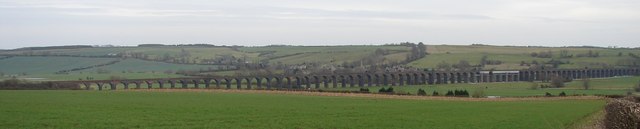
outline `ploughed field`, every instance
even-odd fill
[[[511,101],[472,101],[416,100],[361,97],[295,95],[285,94],[253,93],[199,92],[164,92],[142,91],[0,91],[0,124],[2,128],[386,128],[526,128],[566,128],[580,122],[586,117],[602,109],[605,104],[605,100],[576,100],[550,99]]]

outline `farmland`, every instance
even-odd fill
[[[135,91],[131,92],[79,91],[0,91],[0,113],[0,124],[4,128],[462,128],[466,127],[483,128],[567,128],[580,121],[584,118],[602,109],[604,100],[572,100],[568,99],[552,100],[508,101],[469,101],[416,100],[340,97],[251,93],[197,92],[155,92]]]
[[[408,64],[412,66],[422,68],[432,68],[443,62],[453,64],[463,60],[470,62],[470,64],[479,64],[482,57],[486,56],[488,60],[498,60],[504,62],[502,65],[488,65],[483,68],[486,69],[510,70],[527,68],[520,65],[522,61],[529,63],[534,61],[539,62],[545,62],[554,59],[570,63],[559,65],[559,68],[582,68],[586,67],[597,68],[607,67],[610,65],[614,65],[621,60],[630,60],[628,53],[640,54],[640,51],[632,49],[580,48],[536,47],[525,47],[503,46],[481,46],[483,45],[469,46],[443,45],[429,45],[426,50],[431,54],[426,57]],[[530,56],[530,53],[551,52],[552,56],[551,58],[538,58]],[[600,56],[596,57],[577,57],[578,54],[588,53],[589,51],[598,52]],[[573,58],[560,58],[560,52],[564,50],[567,51],[569,55],[573,55]],[[617,54],[623,54],[620,56]]]
[[[124,89],[124,84],[118,83],[114,92],[105,85],[103,91],[98,91],[97,84],[93,83],[90,90],[74,91],[18,91],[8,90],[0,91],[0,124],[4,128],[463,128],[467,127],[492,128],[573,128],[578,124],[591,124],[592,119],[601,117],[605,100],[593,95],[614,95],[639,94],[632,89],[640,81],[640,77],[624,76],[591,79],[589,89],[583,89],[581,80],[576,79],[559,88],[540,87],[551,83],[543,82],[455,83],[449,84],[393,86],[395,94],[409,94],[409,96],[386,95],[377,93],[382,86],[366,87],[372,94],[353,94],[325,93],[325,91],[358,91],[361,87],[329,88],[312,89],[314,92],[272,91],[268,90],[225,90],[227,81],[218,87],[214,84],[208,89],[193,89],[195,84],[186,84],[188,89],[169,89],[169,83],[159,90],[160,84],[154,82],[148,90],[146,84],[141,85],[142,89]],[[373,63],[401,65],[401,68],[431,70],[443,64],[455,64],[461,61],[468,61],[470,65],[480,66],[485,70],[518,70],[531,68],[526,65],[537,61],[547,66],[550,61],[559,60],[566,63],[559,64],[557,68],[627,68],[617,62],[633,59],[632,54],[640,54],[636,49],[519,47],[474,45],[470,46],[427,45],[428,56],[406,61],[413,51],[410,47],[398,45],[377,46],[277,46],[255,47],[204,47],[182,46],[142,47],[108,47],[41,50],[14,50],[1,52],[0,66],[1,80],[15,77],[31,81],[86,80],[113,80],[193,77],[198,75],[178,74],[182,71],[196,72],[200,75],[231,76],[238,74],[252,74],[260,72],[278,74],[301,70],[300,74],[308,74],[304,70],[364,69],[372,64],[362,63],[373,56],[378,59]],[[444,97],[445,92],[453,90],[482,91],[484,96],[499,96],[499,99],[456,97]],[[573,55],[597,52],[599,56],[581,57],[561,57],[560,51]],[[572,97],[542,97],[547,93],[557,96],[562,92]],[[531,53],[552,53],[550,57],[534,57]],[[483,59],[502,63],[481,66]],[[426,90],[427,96],[416,96],[418,89]],[[236,89],[235,82],[230,82],[232,89]],[[251,65],[257,62],[269,64]],[[433,92],[438,92],[440,96],[433,96]],[[248,88],[245,83],[240,88]],[[205,87],[200,82],[199,88]]]
[[[472,92],[476,90],[483,90],[487,96],[508,96],[512,97],[533,96],[543,96],[548,92],[554,95],[558,95],[560,92],[564,92],[568,95],[601,95],[605,94],[614,95],[624,95],[628,92],[632,92],[632,87],[640,82],[640,77],[618,77],[616,78],[593,79],[589,81],[591,86],[588,90],[583,89],[581,80],[577,80],[567,83],[565,87],[559,88],[543,88],[531,89],[532,82],[517,82],[495,83],[486,83],[468,84],[464,83],[458,84],[447,84],[425,85],[393,86],[394,91],[401,93],[409,93],[415,95],[418,89],[423,89],[430,95],[435,91],[441,95],[450,90],[465,90]],[[326,89],[329,90],[349,90],[356,91],[360,88],[340,88],[336,89]],[[377,93],[381,86],[375,86],[373,87],[369,87],[370,91]],[[535,83],[539,85],[550,85],[547,83]]]

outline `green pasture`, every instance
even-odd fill
[[[90,73],[80,73],[58,74],[40,74],[30,75],[27,77],[20,77],[17,79],[23,79],[33,81],[49,81],[72,80],[86,80],[88,76],[89,78],[93,78],[93,80],[111,80],[115,78],[120,79],[136,79],[159,78],[173,78],[186,77],[178,74],[167,74],[160,72],[153,73],[151,72],[131,73],[127,73],[115,72],[113,73],[104,74]]]
[[[103,69],[108,70],[111,72],[121,72],[125,71],[130,72],[164,72],[170,70],[174,72],[180,70],[196,70],[196,71],[200,70],[204,71],[213,70],[217,70],[223,66],[215,65],[205,65],[183,64],[177,64],[160,62],[140,60],[138,59],[126,59],[116,64],[101,67],[98,69]],[[98,68],[93,68],[91,69],[83,70],[79,72],[96,72]]]
[[[24,73],[29,74],[33,74],[54,73],[61,70],[66,70],[81,67],[91,66],[93,65],[102,64],[117,60],[118,59],[112,58],[91,58],[69,57],[13,57],[6,59],[0,60],[0,71],[8,75],[11,74],[22,74]]]
[[[284,46],[262,47],[247,47],[239,48],[240,51],[251,53],[272,53],[270,54],[264,54],[262,58],[270,59],[271,64],[280,62],[284,64],[318,63],[325,64],[340,64],[344,62],[351,62],[358,61],[374,53],[377,48],[390,50],[391,55],[390,56],[386,56],[388,61],[398,61],[406,59],[406,53],[399,56],[395,55],[391,56],[392,54],[400,53],[404,53],[409,50],[407,47],[401,46],[365,46],[359,45],[361,46]]]
[[[617,77],[613,78],[590,79],[590,87],[587,91],[582,87],[583,82],[580,80],[576,80],[566,83],[566,86],[561,88],[542,88],[532,89],[533,82],[515,82],[493,83],[466,83],[446,84],[424,85],[393,86],[395,92],[402,93],[410,93],[414,95],[417,94],[418,89],[426,90],[427,94],[430,95],[435,91],[442,95],[443,95],[450,90],[466,90],[472,93],[477,90],[483,90],[487,96],[544,96],[546,92],[548,92],[554,95],[558,95],[560,92],[564,92],[568,95],[584,95],[582,94],[591,95],[625,95],[627,92],[632,91],[632,87],[640,82],[640,77]],[[326,90],[350,90],[354,91],[360,89],[357,85],[353,87],[343,88],[329,88]],[[366,87],[372,92],[377,93],[382,86],[374,86],[372,87]],[[549,85],[548,83],[544,83],[536,82],[537,85]],[[385,86],[386,89],[391,86]]]
[[[257,47],[240,47],[236,49],[225,47],[205,47],[183,46],[143,47],[110,47],[67,49],[38,50],[34,51],[6,51],[0,52],[0,54],[22,54],[29,53],[37,55],[48,54],[80,55],[85,56],[103,56],[108,54],[127,53],[142,53],[148,55],[148,59],[161,59],[165,56],[176,57],[183,57],[183,50],[189,53],[184,57],[191,62],[203,59],[213,59],[228,55],[254,62],[266,59],[273,64],[279,63],[288,64],[316,63],[325,64],[340,64],[343,62],[356,62],[370,56],[377,48],[390,50],[390,54],[385,56],[385,62],[393,62],[402,61],[406,59],[409,48],[402,46],[381,46],[355,45],[353,46],[279,46]],[[640,51],[636,49],[598,48],[550,47],[494,46],[464,45],[427,45],[427,51],[430,55],[409,63],[408,65],[419,68],[434,68],[440,63],[445,62],[449,64],[455,64],[462,60],[468,61],[473,65],[480,64],[480,60],[483,56],[487,56],[489,60],[499,60],[505,63],[501,65],[486,65],[483,69],[488,69],[509,70],[527,68],[526,66],[520,66],[520,62],[524,61],[527,63],[534,61],[541,63],[551,60],[552,58],[541,58],[531,57],[529,53],[536,52],[545,52],[550,51],[553,53],[553,59],[570,63],[560,65],[559,68],[582,68],[586,67],[595,68],[609,67],[606,65],[616,65],[618,61],[631,59],[627,53],[634,53],[640,56]],[[577,57],[578,54],[586,54],[589,50],[599,53],[600,57]],[[563,50],[567,50],[569,55],[574,55],[574,58],[567,58],[561,59],[559,53]],[[617,55],[622,52],[622,56]]]
[[[423,58],[409,63],[408,65],[420,68],[433,68],[443,62],[450,64],[456,64],[464,59],[473,65],[480,64],[481,58],[486,55],[488,60],[499,60],[505,62],[501,65],[486,65],[483,69],[510,70],[528,68],[525,66],[520,66],[521,62],[531,63],[534,61],[541,63],[549,61],[552,59],[570,63],[559,65],[559,68],[582,68],[586,67],[595,68],[599,68],[606,67],[602,64],[614,65],[621,60],[628,60],[632,58],[627,55],[630,53],[640,54],[640,50],[626,49],[616,49],[594,48],[562,48],[556,47],[552,48],[542,47],[520,47],[498,46],[473,46],[451,45],[427,45],[427,50],[430,54]],[[551,58],[539,58],[529,56],[533,52],[546,52],[551,50],[553,57]],[[599,53],[599,57],[577,57],[578,54],[585,54],[590,50]],[[574,55],[574,58],[560,58],[560,51],[567,50],[569,55]],[[621,52],[622,56],[617,55]]]
[[[605,104],[605,100],[546,100],[524,101],[477,101],[410,100],[340,97],[246,93],[192,92],[124,92],[102,91],[8,91],[0,91],[0,124],[2,128],[369,128],[378,128],[382,129],[395,128],[496,128],[511,129],[515,128],[542,129],[568,128],[586,118],[591,114],[601,110]]]
[[[119,59],[113,58],[95,58],[73,57],[15,57],[1,60],[0,61],[0,72],[4,73],[4,76],[0,77],[0,81],[3,78],[9,78],[12,76],[29,80],[77,80],[80,78],[92,77],[96,80],[107,80],[114,76],[130,79],[153,78],[184,77],[176,74],[165,74],[164,72],[170,71],[174,73],[181,70],[198,71],[218,70],[221,67],[217,65],[203,65],[181,64],[176,64],[141,60],[137,59],[125,59],[115,64],[77,71],[74,71],[67,74],[53,74],[58,71],[84,67],[107,63]],[[106,73],[98,73],[98,70],[106,71]]]

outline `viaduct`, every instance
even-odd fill
[[[571,79],[590,78],[601,78],[619,76],[636,76],[640,75],[640,70],[636,68],[634,69],[569,69],[547,70],[530,70],[508,71],[471,71],[449,72],[406,72],[384,73],[365,73],[343,74],[315,75],[276,75],[254,76],[219,77],[179,78],[145,79],[113,80],[70,81],[66,82],[80,84],[89,91],[92,85],[97,85],[98,90],[107,90],[126,89],[133,88],[138,89],[145,88],[152,89],[154,84],[160,88],[193,88],[197,89],[201,88],[252,89],[275,89],[279,90],[298,89],[318,89],[322,87],[326,88],[351,87],[388,86],[395,86],[427,84],[479,83],[500,82],[535,81],[541,81],[545,82],[550,80],[552,76],[558,76]]]

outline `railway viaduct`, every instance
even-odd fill
[[[640,75],[639,69],[559,69],[557,70],[530,70],[508,71],[470,71],[448,72],[407,72],[385,73],[364,73],[342,74],[316,75],[276,75],[254,76],[219,77],[179,78],[143,79],[117,80],[68,81],[67,82],[79,84],[89,91],[92,85],[97,85],[98,90],[105,90],[128,89],[133,88],[137,89],[166,88],[193,88],[198,89],[202,88],[241,89],[275,89],[279,90],[300,89],[310,89],[348,87],[392,86],[435,84],[468,83],[510,82],[525,81],[549,81],[553,75],[572,79],[579,78],[601,78],[619,76],[636,76]]]

